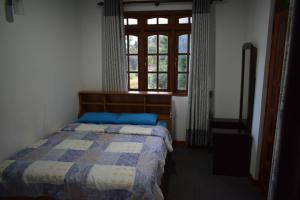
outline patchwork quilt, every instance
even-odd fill
[[[29,196],[33,197],[44,196],[50,196],[56,199],[84,199],[88,200],[115,199],[163,199],[162,193],[159,187],[164,168],[165,160],[168,151],[172,151],[170,134],[166,128],[158,126],[109,125],[81,124],[75,123],[68,126],[44,139],[37,142],[31,146],[20,151],[0,164],[0,197],[19,196]]]

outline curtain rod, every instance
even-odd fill
[[[123,3],[124,4],[130,4],[145,3],[153,3],[157,6],[161,5],[159,4],[161,3],[182,2],[192,2],[192,0],[152,0],[136,1],[128,1],[124,0]],[[104,1],[102,1],[96,4],[99,6],[103,6],[104,5]],[[220,1],[220,2],[224,0],[210,0],[210,3],[213,3],[215,1]]]

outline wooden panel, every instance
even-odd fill
[[[171,131],[172,123],[172,117],[171,113],[172,107],[172,93],[166,92],[123,92],[119,93],[115,92],[86,91],[85,91],[81,91],[79,94],[79,98],[80,108],[78,116],[82,116],[85,112],[102,112],[129,113],[154,113],[159,115],[159,119],[167,121],[169,130]]]
[[[287,27],[288,11],[280,11],[275,14],[273,35],[272,42],[270,62],[269,66],[268,83],[266,105],[264,120],[263,135],[262,147],[260,169],[260,181],[262,185],[265,196],[267,199],[268,188],[271,168],[273,148],[274,141],[275,135],[276,123],[278,108],[280,92],[280,88],[283,62],[285,42],[285,38]]]

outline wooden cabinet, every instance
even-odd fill
[[[247,134],[244,129],[239,129],[240,125],[237,120],[231,119],[227,119],[223,121],[220,119],[212,119],[211,122],[211,128],[213,148],[213,173],[216,175],[241,176],[248,176],[249,172],[251,152],[251,148],[252,140],[251,135]]]

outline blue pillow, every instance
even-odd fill
[[[87,112],[89,113],[85,113],[78,121],[80,123],[87,123],[104,124],[112,124],[116,123],[117,120],[119,116],[119,114],[106,112]]]
[[[161,120],[163,121],[158,121],[157,125],[167,128],[168,128],[168,124],[167,121],[165,121]]]
[[[128,113],[124,113],[120,115],[116,122],[118,124],[124,124],[141,125],[156,125],[157,123],[158,115],[154,114],[146,113],[140,113],[136,114]]]

